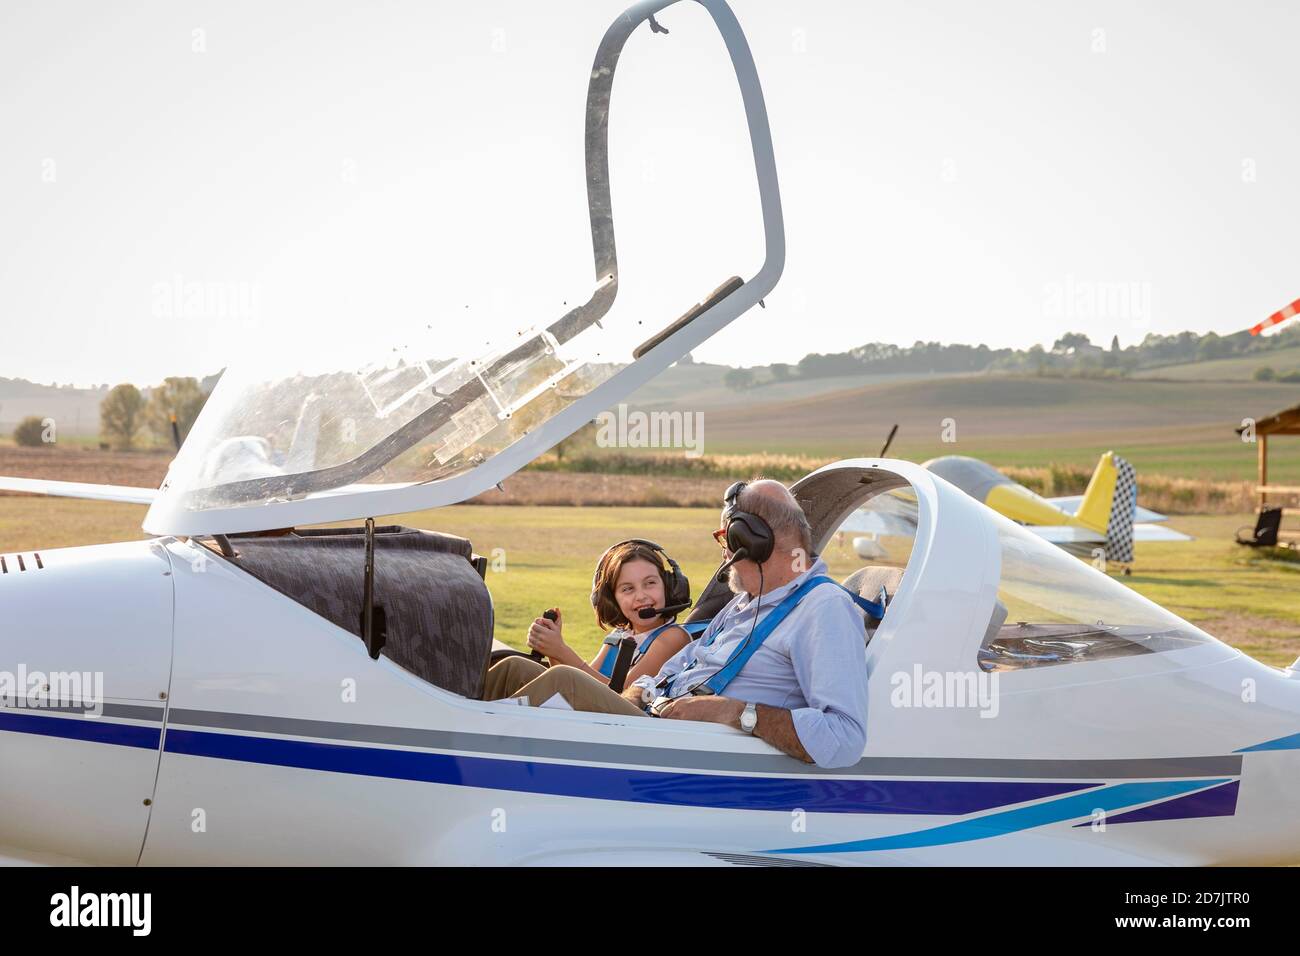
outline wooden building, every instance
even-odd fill
[[[1256,491],[1261,508],[1268,504],[1284,505],[1283,517],[1300,515],[1300,508],[1284,507],[1300,494],[1300,486],[1269,484],[1268,457],[1271,437],[1280,436],[1300,436],[1300,404],[1255,421],[1254,430],[1258,461]],[[1244,425],[1236,429],[1237,433],[1244,436],[1250,426]]]

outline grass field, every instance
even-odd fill
[[[710,535],[719,518],[713,508],[664,508],[500,507],[468,505],[395,517],[401,523],[466,536],[478,552],[496,559],[499,570],[489,570],[488,582],[496,605],[498,639],[521,647],[528,623],[548,606],[559,606],[564,613],[566,639],[585,657],[594,652],[600,637],[587,599],[592,567],[602,548],[623,537],[649,536],[672,552],[692,580],[694,594],[700,593],[719,557]],[[1180,518],[1172,524],[1198,538],[1189,544],[1138,544],[1136,572],[1120,581],[1267,664],[1284,667],[1300,656],[1300,603],[1293,598],[1300,581],[1300,563],[1251,552],[1232,543],[1232,530],[1253,520],[1246,515]],[[16,496],[0,498],[0,553],[139,538],[143,507]],[[832,547],[826,557],[835,576],[843,577],[862,563],[848,551]]]
[[[1131,373],[1134,379],[1168,379],[1190,381],[1250,381],[1256,369],[1265,366],[1271,367],[1278,374],[1300,368],[1300,345],[1256,354],[1201,362],[1195,362],[1141,370]]]

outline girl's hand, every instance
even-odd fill
[[[562,638],[562,617],[557,609],[553,609],[556,613],[556,620],[553,622],[544,617],[537,617],[530,626],[527,639],[528,646],[554,661],[561,663],[569,663],[568,659],[573,653]]]

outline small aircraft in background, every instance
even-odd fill
[[[1110,450],[1101,456],[1084,494],[1046,498],[1013,480],[982,460],[964,456],[945,456],[924,462],[923,467],[1045,540],[1083,558],[1103,557],[1124,567],[1125,574],[1132,563],[1134,541],[1192,541],[1192,537],[1158,524],[1168,517],[1137,505],[1136,471],[1130,463]],[[858,555],[868,557],[879,547],[878,536],[915,533],[901,526],[906,517],[878,511],[845,526],[842,530],[863,532],[867,536],[853,539]]]

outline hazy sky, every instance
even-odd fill
[[[581,152],[583,95],[595,47],[622,2],[484,3],[4,2],[0,22],[0,375],[85,384],[211,372],[242,354],[388,347],[421,335],[437,355],[461,354],[512,328],[550,322],[592,289]],[[1240,331],[1300,295],[1300,136],[1294,42],[1300,31],[1300,6],[1278,3],[737,2],[768,99],[786,219],[788,267],[766,310],[745,315],[695,356],[741,364],[788,360],[876,340],[908,344],[919,338],[1024,347],[1074,329],[1129,345],[1150,331]],[[670,36],[634,35],[615,84],[611,141],[622,289],[614,326],[631,343],[662,327],[731,274],[752,275],[761,255],[756,196],[734,81],[705,15],[686,2],[661,14]]]

